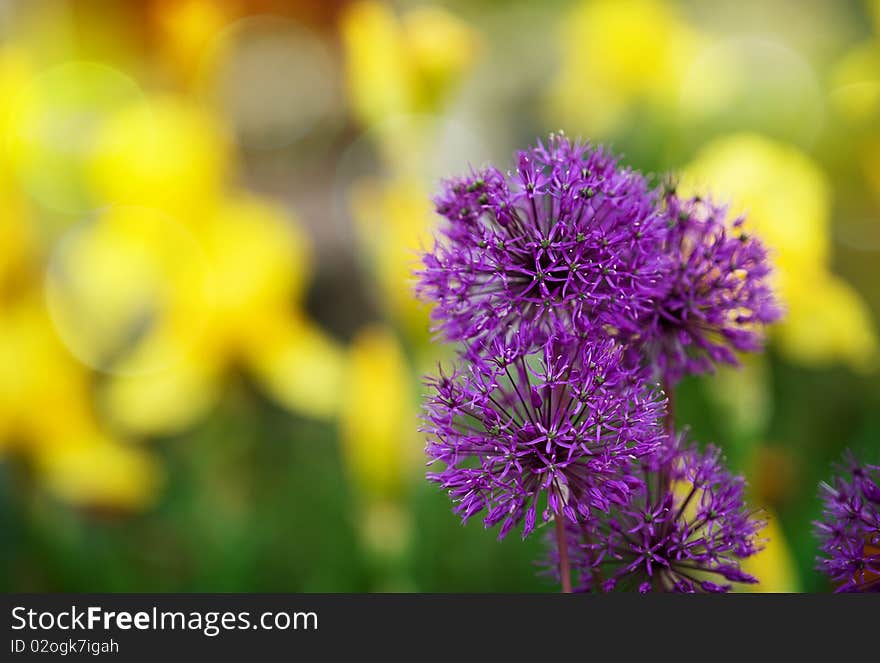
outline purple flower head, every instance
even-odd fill
[[[652,456],[636,463],[642,481],[624,504],[614,506],[610,512],[576,525],[567,524],[568,546],[573,568],[579,572],[581,591],[622,589],[626,590],[682,592],[726,592],[732,583],[757,583],[756,579],[740,569],[740,561],[761,549],[757,534],[765,524],[747,510],[743,502],[744,480],[730,474],[723,464],[720,451],[711,445],[704,453],[687,446],[669,445]],[[550,561],[555,569],[559,560],[554,541]]]
[[[527,327],[542,341],[559,322],[573,329],[596,326],[636,332],[636,320],[648,311],[651,298],[657,295],[658,277],[662,255],[658,249],[665,227],[655,194],[641,174],[620,167],[609,152],[553,135],[548,142],[518,153],[516,171],[506,177],[497,169],[488,166],[465,177],[448,180],[435,201],[437,211],[450,222],[431,251],[423,256],[424,267],[418,274],[420,296],[436,303],[432,313],[438,329],[451,341],[471,341],[505,337]]]
[[[606,510],[614,503],[625,501],[634,480],[620,473],[627,463],[652,452],[662,437],[659,422],[665,404],[655,389],[646,382],[646,370],[624,366],[621,347],[604,333],[571,337],[558,330],[540,345],[523,330],[507,337],[495,337],[484,351],[482,360],[468,360],[451,374],[431,379],[423,430],[428,433],[429,464],[443,464],[443,468],[427,476],[447,490],[464,522],[481,511],[486,528],[501,523],[499,539],[523,520],[523,538],[535,528],[539,513],[545,522],[558,513],[574,524],[595,508]]]
[[[643,320],[640,334],[643,341],[639,349],[653,365],[656,373],[672,384],[676,383],[685,375],[711,371],[716,363],[738,364],[735,351],[758,351],[763,345],[763,326],[778,319],[781,313],[768,281],[771,270],[766,250],[760,241],[742,231],[743,217],[728,222],[726,209],[701,198],[681,199],[670,193],[666,198],[666,229],[663,249],[667,259],[662,293]]]
[[[841,475],[834,478],[833,482],[820,484],[823,502],[823,516],[815,525],[823,555],[818,558],[818,568],[827,575],[837,587],[837,592],[880,592],[880,466],[860,465],[851,453],[847,453],[840,471]]]

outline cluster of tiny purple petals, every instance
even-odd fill
[[[668,190],[650,187],[643,174],[621,167],[610,152],[556,135],[517,155],[515,172],[506,174],[490,166],[446,181],[434,204],[447,223],[417,273],[419,295],[433,303],[434,328],[447,340],[460,343],[458,365],[429,379],[423,429],[428,435],[429,479],[444,487],[464,522],[479,514],[487,528],[499,525],[499,539],[520,525],[523,538],[552,518],[565,523],[556,535],[564,540],[582,590],[728,591],[732,583],[756,583],[739,564],[759,549],[758,532],[764,524],[743,505],[744,480],[729,474],[713,446],[703,454],[664,433],[665,400],[656,383],[670,390],[685,374],[707,372],[717,363],[736,364],[736,352],[761,349],[763,326],[781,315],[769,285],[770,265],[763,245],[742,231],[742,219],[728,220],[726,209],[699,198],[683,199]],[[560,565],[556,539],[550,549],[553,565]]]
[[[428,476],[447,490],[464,522],[481,512],[486,528],[501,523],[499,539],[523,521],[522,537],[529,535],[540,520],[549,521],[556,513],[573,524],[585,518],[593,508],[606,511],[614,504],[625,502],[635,483],[624,470],[631,461],[652,453],[662,438],[660,423],[664,410],[664,401],[646,380],[644,368],[626,368],[621,359],[622,347],[608,335],[568,337],[559,331],[537,347],[523,330],[508,338],[495,337],[481,360],[471,360],[453,373],[430,379],[424,429],[429,438],[427,451],[432,463],[443,467]]]
[[[741,561],[760,550],[759,532],[765,524],[746,509],[743,498],[744,480],[729,473],[724,466],[718,449],[710,446],[704,453],[691,448],[671,446],[642,461],[642,480],[624,504],[614,506],[609,515],[568,526],[569,550],[573,566],[579,573],[579,591],[609,591],[619,589],[677,592],[727,592],[736,583],[756,583],[756,579],[741,569]],[[556,544],[552,541],[550,562],[555,568],[558,563]]]
[[[831,579],[838,592],[880,592],[880,466],[860,465],[851,454],[847,454],[840,474],[829,484],[824,482],[820,485],[823,501],[823,518],[815,523],[817,534],[820,538],[822,555],[818,560],[819,569]]]
[[[643,320],[640,331],[643,341],[639,350],[668,384],[676,384],[684,375],[708,372],[718,363],[737,365],[736,351],[758,351],[763,345],[763,326],[777,320],[781,313],[769,283],[770,265],[764,244],[742,231],[743,217],[728,221],[726,208],[697,197],[684,200],[670,193],[665,198],[666,233],[663,245],[667,261],[664,269],[663,292]]]
[[[657,202],[658,196],[640,173],[619,167],[611,153],[553,135],[548,142],[518,153],[516,171],[506,176],[493,167],[472,172],[469,176],[445,181],[443,191],[435,200],[436,210],[449,221],[435,247],[423,257],[423,268],[418,274],[420,295],[434,303],[433,314],[437,329],[451,341],[471,341],[507,335],[514,329],[529,328],[533,334],[546,334],[560,322],[574,329],[597,326],[632,332],[658,292],[662,256],[658,250],[666,224]]]

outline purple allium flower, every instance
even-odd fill
[[[839,592],[880,592],[880,466],[860,465],[851,453],[846,453],[841,471],[845,476],[836,476],[831,484],[820,483],[824,508],[821,520],[815,523],[817,535],[820,539],[823,556],[818,558],[819,569],[830,577]]]
[[[557,321],[576,329],[582,326],[604,326],[635,333],[635,321],[649,310],[651,297],[656,297],[661,254],[658,248],[666,226],[656,196],[641,174],[618,166],[613,154],[552,134],[548,142],[518,153],[516,171],[506,176],[491,166],[445,182],[442,193],[435,199],[437,211],[450,222],[431,251],[423,256],[424,269],[418,273],[420,295],[436,304],[432,314],[437,326],[449,340],[478,340],[507,335],[527,327],[544,339]]]
[[[427,451],[431,464],[440,463],[444,468],[428,475],[448,491],[463,521],[485,510],[484,523],[487,528],[502,522],[498,538],[502,538],[523,519],[523,538],[535,528],[539,511],[544,522],[560,512],[572,524],[594,509],[608,509],[612,503],[624,501],[632,487],[632,478],[621,474],[621,468],[634,459],[653,452],[662,436],[659,424],[664,402],[655,389],[646,382],[644,368],[627,368],[622,362],[622,349],[615,340],[602,333],[572,338],[558,332],[538,346],[526,331],[520,331],[508,337],[495,337],[480,359],[473,357],[452,373],[428,380],[431,392],[426,407],[424,431],[429,435]]]
[[[608,514],[598,514],[596,518],[574,525],[566,523],[569,549],[573,568],[580,573],[580,591],[624,589],[636,589],[642,593],[650,591],[693,592],[724,592],[731,588],[731,583],[757,583],[755,578],[741,570],[740,561],[761,549],[757,534],[765,524],[746,509],[743,499],[744,479],[730,474],[723,464],[720,451],[711,445],[705,452],[671,445],[637,464],[642,481],[623,505],[615,505]],[[556,569],[558,554],[553,540],[550,561]]]
[[[644,342],[639,349],[668,387],[676,383],[685,375],[711,371],[716,363],[738,364],[735,351],[758,351],[763,345],[763,326],[778,319],[781,313],[769,284],[770,266],[766,250],[760,241],[742,231],[743,217],[728,221],[726,208],[697,197],[683,200],[670,193],[666,198],[666,231],[663,245],[667,260],[662,295],[655,300],[649,313],[644,317],[640,333]]]

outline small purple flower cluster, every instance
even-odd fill
[[[818,569],[825,573],[835,585],[838,592],[880,592],[880,466],[859,464],[851,453],[847,453],[839,475],[830,483],[819,484],[823,500],[823,518],[815,523],[823,555],[818,558]]]
[[[744,482],[741,477],[732,476],[724,466],[718,449],[711,446],[703,453],[683,444],[648,458],[637,465],[642,477],[630,499],[606,518],[587,523],[566,524],[572,567],[579,572],[581,591],[628,589],[645,593],[650,591],[697,592],[727,592],[733,583],[756,583],[757,579],[741,570],[738,562],[759,550],[758,533],[765,523],[745,510],[743,499]],[[554,571],[558,568],[558,553],[553,549],[550,556]]]
[[[779,319],[781,312],[769,284],[770,267],[766,250],[760,241],[742,231],[743,217],[728,222],[726,209],[701,198],[681,199],[668,194],[665,207],[666,231],[662,241],[665,261],[661,293],[639,325],[642,343],[638,348],[668,384],[677,384],[685,375],[709,372],[716,363],[738,364],[734,351],[758,351],[763,347],[762,326]]]
[[[577,571],[579,589],[605,591],[615,587],[677,591],[722,591],[732,582],[755,582],[739,569],[739,561],[757,551],[760,522],[743,507],[743,481],[726,473],[714,448],[702,454],[673,433],[666,407],[672,386],[686,374],[709,371],[717,363],[736,363],[735,351],[761,349],[761,327],[781,314],[766,280],[770,271],[764,246],[741,231],[742,219],[728,221],[725,209],[701,199],[682,199],[668,189],[653,187],[641,173],[621,167],[611,153],[557,135],[517,155],[515,172],[506,176],[491,166],[445,183],[435,209],[448,221],[418,275],[418,293],[432,304],[437,333],[460,346],[460,363],[452,370],[429,379],[425,421],[430,462],[440,467],[427,476],[448,491],[463,521],[480,513],[486,528],[500,524],[499,538],[521,524],[523,538],[550,520],[556,524],[551,557],[565,589],[570,584],[570,567]]]

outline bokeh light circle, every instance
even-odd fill
[[[72,61],[51,68],[35,76],[9,103],[9,132],[6,148],[24,187],[36,201],[51,211],[72,214],[81,214],[100,207],[88,187],[87,165],[96,146],[97,137],[106,119],[120,109],[143,98],[143,93],[135,81],[118,70],[104,64],[84,61]]]
[[[301,138],[319,126],[334,126],[341,123],[342,103],[338,66],[323,38],[293,20],[275,16],[256,16],[239,20],[219,35],[208,50],[201,72],[199,88],[205,102],[217,108],[229,121],[240,145],[246,148],[266,150],[282,148]]]
[[[704,129],[715,134],[747,130],[756,131],[803,146],[809,146],[814,142],[824,122],[825,109],[823,92],[815,72],[804,56],[782,43],[763,36],[745,35],[721,40],[704,49],[681,78],[679,94],[679,118],[693,132]]]
[[[210,314],[211,280],[207,260],[200,246],[186,228],[165,214],[154,209],[130,206],[109,206],[94,216],[70,228],[57,243],[48,263],[45,280],[45,295],[50,316],[60,338],[75,357],[91,368],[108,374],[139,375],[167,369],[184,360],[201,337]]]

